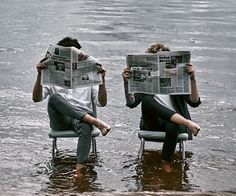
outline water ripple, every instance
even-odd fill
[[[21,48],[12,48],[0,47],[0,53],[6,53],[4,52],[9,53],[22,53],[25,51]]]

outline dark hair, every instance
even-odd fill
[[[150,47],[144,52],[149,53],[156,53],[160,51],[170,51],[170,49],[166,46],[162,44],[157,42],[157,43],[151,45],[151,47]]]
[[[72,47],[72,46],[78,49],[81,49],[81,45],[79,43],[77,39],[73,39],[72,37],[66,37],[64,38],[57,43],[57,45],[67,47]]]

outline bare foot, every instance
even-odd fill
[[[84,115],[83,119],[84,121],[94,125],[98,128],[99,128],[103,136],[105,136],[111,129],[112,128],[103,121],[98,118],[94,118],[94,117],[88,114],[87,114],[85,115]]]
[[[172,172],[173,168],[172,169],[171,163],[164,160],[162,160],[162,168],[165,172],[169,173]]]
[[[83,173],[76,170],[74,176],[74,177],[76,180],[80,180],[84,178],[84,174]]]
[[[74,174],[75,172],[74,177],[74,178],[78,180],[81,179],[83,179],[85,175],[84,172],[84,165],[80,164],[77,164],[76,166],[76,170],[74,170]]]
[[[112,128],[103,121],[97,118],[96,119],[94,123],[95,126],[100,129],[101,132],[104,137],[111,129]]]
[[[198,136],[197,135],[200,130],[200,126],[192,121],[190,120],[188,120],[187,127],[187,128],[191,130],[194,136]]]

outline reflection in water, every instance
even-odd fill
[[[136,167],[137,177],[136,175],[137,185],[139,191],[153,191],[153,192],[165,190],[172,191],[190,191],[191,187],[188,181],[187,172],[189,169],[189,165],[187,161],[189,159],[191,155],[187,154],[186,160],[184,162],[179,158],[182,157],[178,154],[176,154],[175,162],[173,164],[173,171],[170,173],[165,172],[161,167],[161,152],[157,151],[145,150],[144,156],[142,160],[138,166]]]
[[[99,188],[100,184],[99,183],[95,183],[97,179],[97,174],[94,168],[95,165],[97,165],[93,156],[91,154],[90,158],[92,163],[86,165],[85,170],[85,175],[83,178],[77,179],[74,178],[74,171],[76,163],[76,157],[69,154],[68,153],[70,152],[63,150],[65,151],[61,151],[50,165],[50,169],[49,169],[47,174],[49,177],[49,182],[47,183],[47,187],[46,187],[40,191],[41,193],[56,194],[60,193],[64,193],[81,192],[79,193],[86,192],[91,192],[98,191],[101,189]]]
[[[167,173],[161,169],[161,151],[153,150],[146,150],[141,161],[137,159],[127,162],[125,168],[135,168],[135,173],[137,174],[122,179],[122,181],[127,182],[135,181],[135,188],[129,190],[135,192],[142,192],[146,191],[151,192],[170,191],[179,192],[186,192],[193,191],[194,187],[189,183],[187,173],[189,169],[189,161],[191,160],[192,154],[189,152],[186,153],[186,160],[183,162],[181,159],[181,154],[176,153],[175,157],[175,161],[173,164],[173,170],[171,173]],[[49,180],[45,187],[39,193],[56,194],[63,193],[67,194],[89,192],[104,192],[104,187],[99,183],[98,176],[96,170],[102,166],[98,164],[102,161],[98,159],[96,162],[92,154],[90,157],[92,164],[86,165],[84,177],[76,180],[73,176],[74,174],[73,170],[75,169],[76,157],[72,153],[67,150],[64,150],[59,153],[52,164],[49,164],[50,166],[45,173],[48,177]]]

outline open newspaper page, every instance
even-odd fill
[[[83,51],[81,51],[73,47],[72,50],[72,80],[71,82],[72,88],[85,86],[98,85],[102,83],[101,74],[99,74],[97,73],[98,69],[98,61],[94,58],[90,56],[85,60],[81,61],[78,59],[79,55],[77,55]]]
[[[46,54],[47,59],[45,63],[47,66],[47,68],[43,70],[41,85],[53,85],[60,86],[66,88],[73,88],[101,84],[102,82],[101,78],[101,74],[97,74],[98,67],[97,60],[92,57],[85,54],[80,50],[74,47],[64,47],[50,44]],[[86,60],[80,61],[80,55],[87,56]]]
[[[190,80],[189,76],[186,71],[186,63],[190,63],[190,58],[191,56],[189,51],[176,51],[172,52],[167,51],[163,52],[159,52],[155,54],[131,54],[126,56],[127,64],[131,71],[132,76],[128,83],[128,87],[129,93],[135,93],[158,94],[190,94]]]
[[[160,89],[159,94],[190,94],[190,76],[187,74],[186,69],[186,64],[191,62],[190,61],[191,55],[189,51],[174,51],[172,52],[167,51],[163,52],[159,52],[158,55],[158,60],[160,72]]]
[[[56,85],[58,86],[70,88],[71,74],[71,49],[69,48],[57,46],[50,44],[48,49],[46,53],[46,57],[48,58],[45,62],[47,68],[43,70],[41,83],[44,85]]]
[[[127,64],[131,71],[132,76],[128,83],[128,89],[129,93],[143,93],[154,94],[159,91],[159,77],[158,56],[155,54],[132,54],[126,56]]]

